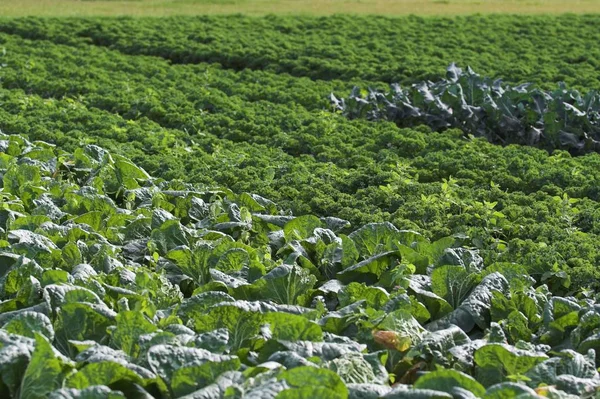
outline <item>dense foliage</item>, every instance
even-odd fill
[[[593,154],[573,158],[561,151],[551,155],[532,148],[490,146],[482,140],[465,140],[461,131],[449,130],[443,134],[428,134],[429,129],[398,129],[393,123],[371,123],[331,114],[328,94],[352,89],[352,82],[323,82],[260,71],[235,72],[216,65],[173,65],[159,58],[130,55],[85,44],[69,46],[42,40],[33,41],[2,33],[0,42],[5,51],[0,72],[1,90],[0,129],[6,133],[23,134],[34,140],[46,140],[72,152],[86,143],[95,143],[130,157],[152,175],[229,188],[235,192],[253,192],[269,198],[294,213],[341,217],[358,226],[371,222],[389,221],[401,228],[414,229],[433,240],[456,233],[469,235],[491,263],[498,260],[522,263],[532,274],[541,276],[548,270],[561,277],[566,271],[569,278],[553,282],[552,289],[559,294],[596,285],[600,274],[595,266],[600,257],[598,214],[600,158]]]
[[[355,86],[384,90],[388,82],[411,83],[435,79],[452,60],[515,85],[527,80],[546,90],[555,90],[558,79],[586,93],[598,88],[597,17],[490,17],[441,19],[230,17],[159,19],[25,19],[0,21],[0,129],[11,136],[0,138],[0,229],[2,251],[0,320],[3,330],[1,396],[43,397],[55,389],[54,398],[180,396],[201,389],[191,397],[405,397],[409,395],[515,397],[519,394],[582,395],[596,388],[595,354],[600,317],[595,306],[600,277],[600,156],[594,152],[582,156],[515,145],[498,146],[451,128],[439,133],[425,127],[399,128],[395,123],[348,119],[331,108],[329,92],[347,96]],[[402,391],[410,387],[446,392]],[[48,391],[22,394],[35,386]]]
[[[330,97],[335,108],[350,118],[366,118],[373,121],[388,120],[405,127],[424,124],[437,131],[453,127],[462,129],[467,134],[485,138],[490,142],[503,145],[512,144],[531,145],[549,150],[564,149],[576,154],[600,150],[600,94],[593,90],[583,95],[576,90],[569,90],[561,83],[556,90],[550,91],[529,88],[528,82],[514,87],[497,80],[482,77],[469,68],[465,72],[454,64],[448,66],[446,78],[436,82],[427,81],[414,84],[410,87],[404,88],[398,84],[391,84],[389,93],[370,89],[364,92],[356,86],[349,97],[338,99],[333,93]]]
[[[248,192],[236,195],[227,190],[206,191],[179,181],[157,180],[123,157],[90,144],[70,154],[44,142],[31,143],[15,135],[0,137],[0,167],[2,207],[0,211],[0,258],[3,267],[0,282],[0,392],[3,397],[34,398],[254,398],[372,398],[531,397],[572,398],[592,395],[600,385],[600,376],[596,370],[600,313],[594,296],[562,297],[552,295],[546,285],[538,285],[522,266],[510,263],[486,264],[476,250],[463,246],[466,237],[446,237],[433,242],[411,230],[399,230],[389,223],[368,224],[347,235],[337,233],[348,225],[343,219],[283,216],[273,202]]]
[[[595,28],[600,21],[598,15],[573,15],[551,16],[478,15],[448,18],[411,16],[400,18],[369,16],[295,17],[277,16],[255,18],[238,15],[222,17],[214,16],[182,18],[56,19],[27,18],[2,21],[0,30],[34,39],[47,39],[68,44],[86,43],[113,48],[128,54],[159,56],[177,64],[216,63],[233,70],[254,69],[324,80],[357,78],[375,81],[408,83],[439,79],[440,72],[452,62],[470,66],[481,74],[515,83],[530,82],[551,88],[563,80],[571,87],[593,89],[600,87],[600,50],[596,45],[600,40],[600,32]]]

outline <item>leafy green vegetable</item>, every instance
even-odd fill
[[[512,88],[528,77],[550,89],[562,77],[579,86],[595,87],[595,16],[543,18],[464,17],[465,25],[437,18],[392,20],[340,17],[326,18],[216,18],[157,20],[39,19],[5,20],[0,25],[2,48],[0,128],[11,135],[0,135],[0,397],[19,397],[23,382],[50,397],[188,397],[507,397],[543,395],[564,398],[594,394],[597,389],[596,356],[598,352],[597,261],[600,250],[596,220],[598,156],[571,157],[566,151],[545,152],[530,147],[494,146],[481,139],[465,139],[462,130],[450,129],[433,135],[428,128],[400,129],[393,124],[351,120],[327,111],[329,92],[347,92],[352,84],[382,88],[381,82],[335,80],[359,76],[408,83],[434,79],[440,67],[452,59],[510,79]],[[479,55],[495,46],[481,45],[477,52],[456,48],[440,30],[457,32],[473,29],[510,40],[516,32],[528,38],[511,44],[522,57],[507,64],[505,53],[496,53],[492,64]],[[349,37],[374,28],[390,30],[369,40],[391,44],[360,50]],[[573,110],[543,118],[546,129],[557,129],[556,120],[576,123],[581,118]],[[562,50],[550,41],[557,34],[579,38]],[[586,59],[567,59],[567,51],[583,47]],[[527,70],[527,61],[546,56],[534,74]],[[441,98],[444,103],[457,102],[460,91]],[[535,39],[542,55],[522,45]],[[471,32],[467,47],[483,40]],[[397,41],[397,32],[406,32],[412,40]],[[312,40],[314,47],[304,45],[307,31]],[[243,27],[243,39],[230,40]],[[527,124],[538,117],[526,111]]]
[[[476,396],[483,396],[486,389],[473,378],[461,372],[453,370],[439,370],[427,374],[417,380],[414,386],[417,389],[430,389],[444,392],[453,393],[453,388],[462,388],[467,390]]]
[[[25,399],[29,399],[43,397],[62,386],[64,380],[73,368],[70,362],[55,353],[53,348],[44,336],[36,334],[35,339],[35,348],[28,366],[23,377],[20,388],[19,397]]]
[[[371,90],[364,96],[357,86],[346,99],[337,99],[332,93],[331,97],[334,107],[350,118],[366,117],[371,120],[391,120],[403,126],[427,125],[436,130],[455,127],[463,129],[466,134],[484,137],[493,143],[535,145],[549,150],[566,149],[576,153],[600,150],[600,128],[597,117],[600,110],[600,94],[593,90],[582,96],[577,90],[568,90],[563,83],[554,92],[528,88],[529,84],[522,84],[514,87],[502,85],[500,81],[481,77],[470,68],[465,73],[453,63],[447,69],[446,79],[433,83],[427,81],[413,84],[410,88],[403,89],[399,84],[392,84],[388,93]]]

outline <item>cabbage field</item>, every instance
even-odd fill
[[[600,16],[365,17],[237,17],[0,19],[0,398],[107,399],[317,398],[352,399],[438,398],[445,399],[600,398],[600,40]]]

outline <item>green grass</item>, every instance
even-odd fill
[[[456,15],[476,13],[509,13],[532,14],[583,13],[600,13],[600,0],[532,0],[528,1],[508,0],[326,0],[134,0],[130,1],[98,0],[5,0],[0,3],[0,16],[117,16],[121,15],[152,16],[213,14],[243,13],[248,15],[285,14],[328,15],[339,13],[394,15],[418,14],[423,15]]]

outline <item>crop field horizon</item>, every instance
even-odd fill
[[[44,16],[154,16],[239,14],[261,16],[269,14],[286,15],[312,15],[319,16],[337,14],[380,15],[391,16],[414,15],[441,16],[500,13],[519,14],[559,14],[568,13],[583,14],[600,12],[600,0],[573,0],[569,1],[553,0],[367,0],[204,0],[132,0],[128,1],[116,0],[5,0],[0,3],[0,17]]]

